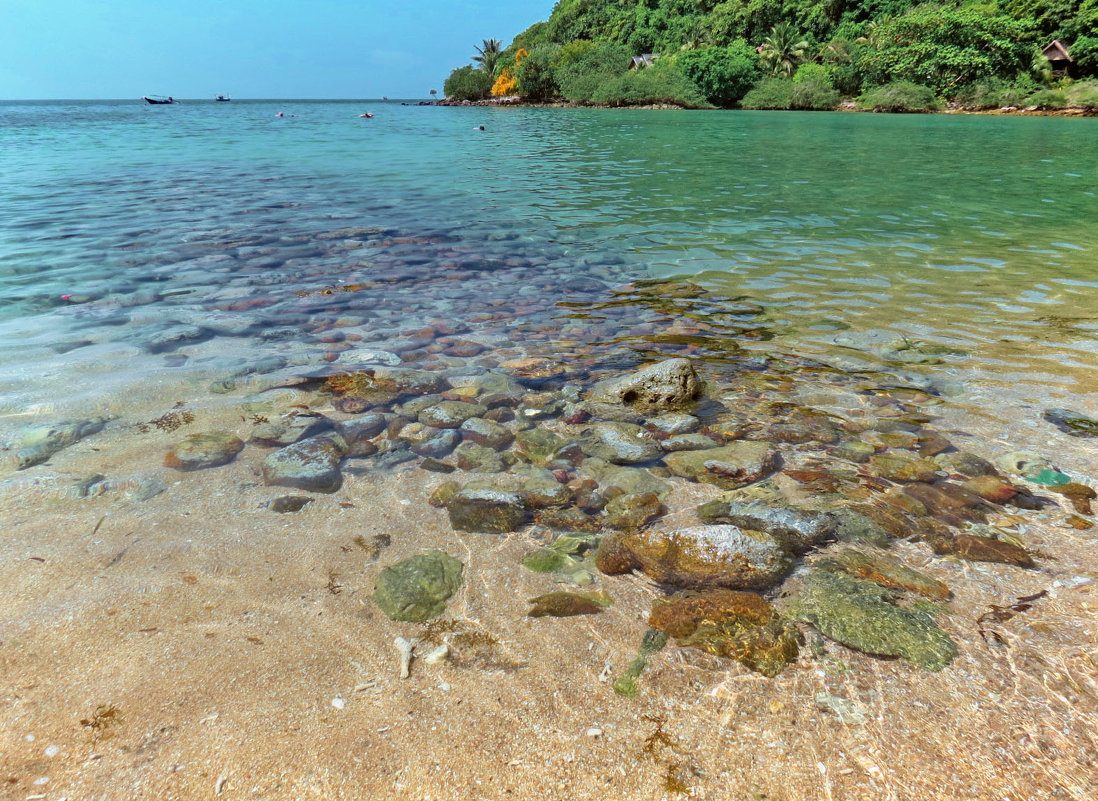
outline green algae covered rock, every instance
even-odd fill
[[[407,622],[422,622],[438,616],[444,611],[448,600],[461,584],[462,562],[439,550],[431,550],[396,563],[382,570],[376,584],[374,599],[381,610],[392,620]]]
[[[949,597],[951,593],[947,585],[907,566],[897,560],[880,553],[865,552],[850,548],[831,553],[831,559],[825,560],[829,569],[833,566],[853,576],[870,580],[882,586],[910,590],[935,600],[943,600]]]
[[[872,655],[898,657],[934,672],[942,670],[956,657],[957,649],[951,638],[940,629],[929,614],[902,608],[892,602],[892,593],[871,581],[828,570],[813,570],[794,582],[786,597],[779,602],[779,611],[793,619],[813,625],[825,636],[842,644]]]

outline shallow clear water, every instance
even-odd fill
[[[693,308],[709,324],[708,341],[664,343],[657,349],[708,352],[716,338],[779,339],[784,348],[846,366],[880,365],[1007,386],[1025,400],[1084,393],[1098,385],[1098,122],[1091,119],[405,107],[395,103],[194,101],[161,108],[135,102],[2,104],[0,115],[0,414],[53,409],[61,392],[72,403],[116,405],[125,389],[191,371],[204,378],[331,359],[331,329],[405,358],[418,348],[413,331],[433,319],[456,321],[487,346],[519,343],[536,352],[616,339],[628,347],[647,337],[660,309],[603,303],[631,280],[684,276],[713,291],[715,301]]]

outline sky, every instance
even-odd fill
[[[432,88],[442,92],[442,83],[453,68],[469,63],[475,46],[490,37],[505,43],[537,21],[547,19],[555,0],[527,0],[517,3],[498,0],[137,0],[0,0],[0,99],[122,99],[157,93],[182,98],[209,98],[222,93],[237,98],[427,98]]]

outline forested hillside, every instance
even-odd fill
[[[1098,105],[1098,64],[1098,0],[989,0],[985,2],[933,4],[891,0],[560,0],[547,21],[536,22],[506,47],[494,38],[483,41],[472,65],[455,70],[445,84],[446,97],[462,100],[517,94],[534,101],[561,99],[584,104],[617,105],[669,103],[690,107],[835,108],[843,97],[856,98],[863,107],[897,110],[931,109],[943,102],[959,102],[973,107]],[[1056,39],[1068,49],[1071,61],[1051,63],[1040,51]],[[634,56],[654,55],[634,64]]]

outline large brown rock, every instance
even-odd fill
[[[642,415],[655,414],[687,408],[700,397],[704,386],[699,380],[690,361],[684,357],[666,360],[640,369],[630,374],[602,381],[594,385],[588,392],[585,399],[587,409],[597,416],[612,419],[632,419]]]
[[[741,529],[732,525],[706,525],[663,531],[643,531],[604,538],[595,562],[601,571],[608,574],[620,574],[637,568],[657,581],[681,587],[694,588],[765,589],[774,585],[789,572],[793,564],[788,553],[777,540],[765,533]]]

